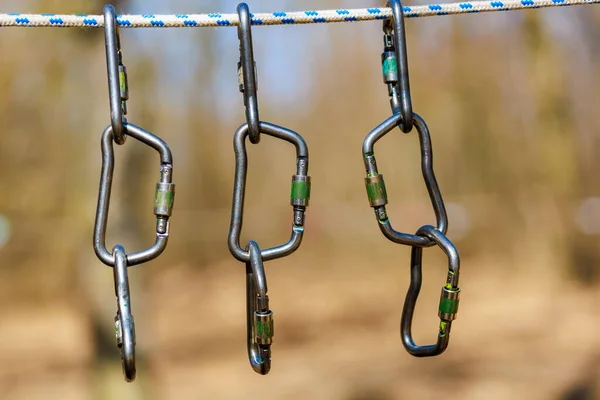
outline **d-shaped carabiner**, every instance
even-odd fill
[[[296,149],[296,161],[297,167],[296,174],[292,176],[291,204],[294,210],[292,230],[291,236],[288,242],[282,245],[262,250],[261,255],[263,261],[269,261],[289,255],[300,247],[304,231],[304,217],[306,208],[309,203],[311,183],[308,173],[308,149],[305,141],[300,135],[288,129],[262,121],[260,127],[261,133],[286,141],[294,145]],[[245,140],[249,133],[249,124],[243,123],[234,134],[234,148],[236,156],[236,164],[232,212],[228,242],[230,252],[239,261],[247,263],[250,259],[250,254],[240,246],[240,237],[242,228],[248,161]]]
[[[249,135],[251,144],[258,144],[260,141],[260,121],[258,107],[256,64],[254,58],[251,25],[252,23],[248,5],[245,3],[240,3],[237,8],[239,18],[238,33],[238,38],[240,42],[240,60],[238,63],[238,78],[239,88],[244,96],[244,104],[246,108],[246,117],[249,128]]]
[[[426,236],[441,248],[448,257],[448,273],[446,285],[442,289],[438,313],[440,321],[437,343],[433,345],[420,346],[416,345],[412,337],[411,329],[413,316],[422,281],[422,259],[423,247],[413,246],[411,254],[411,280],[405,301],[401,321],[401,332],[403,344],[408,353],[417,357],[427,357],[439,355],[445,351],[448,345],[452,322],[456,317],[458,311],[460,292],[458,287],[460,263],[458,251],[449,239],[443,233],[431,226],[423,226],[417,231],[417,235]]]
[[[117,313],[115,317],[115,330],[117,342],[117,346],[120,350],[121,354],[123,373],[126,381],[130,382],[134,381],[136,377],[135,356],[135,328],[133,316],[131,310],[131,302],[128,278],[126,253],[122,246],[116,245],[113,249],[113,253],[115,261],[114,274],[115,294],[117,298]]]
[[[374,208],[376,217],[379,223],[379,227],[385,237],[396,243],[413,246],[426,247],[431,246],[435,243],[426,236],[409,234],[396,231],[391,224],[385,206],[388,202],[386,189],[383,177],[378,171],[374,151],[374,144],[392,130],[402,119],[401,114],[394,114],[368,134],[363,143],[362,153],[367,174],[365,182],[370,205]],[[445,234],[447,230],[447,216],[441,193],[438,186],[433,169],[433,156],[430,136],[428,128],[424,121],[418,114],[414,113],[413,120],[418,132],[421,150],[421,165],[422,173],[436,217],[437,229]]]
[[[161,164],[160,169],[161,178],[156,187],[154,213],[157,219],[155,244],[147,249],[127,255],[127,265],[132,266],[149,261],[159,256],[166,247],[169,235],[169,219],[172,213],[175,190],[175,186],[172,182],[173,162],[171,151],[166,143],[158,137],[130,123],[125,123],[125,133],[144,144],[155,149],[160,155]],[[104,264],[112,267],[115,263],[114,256],[106,249],[105,238],[110,201],[114,164],[113,133],[112,126],[108,126],[103,133],[101,142],[102,148],[102,168],[94,232],[94,249],[97,256]]]
[[[412,130],[413,124],[413,115],[409,81],[407,49],[405,31],[403,7],[400,0],[389,0],[386,7],[391,7],[393,15],[391,19],[384,20],[383,24],[384,38],[384,51],[382,54],[382,66],[384,81],[388,86],[391,107],[394,114],[400,113],[403,116],[399,126],[404,133],[408,133]]]
[[[125,115],[127,113],[126,104],[128,97],[128,90],[126,69],[122,62],[122,55],[119,36],[116,12],[112,5],[106,5],[104,8],[104,25],[108,81],[110,104],[111,123],[114,141],[119,145],[124,144],[126,140]]]
[[[269,373],[271,366],[271,354],[270,347],[272,343],[274,334],[274,328],[273,313],[269,308],[269,301],[267,293],[267,288],[266,277],[260,250],[256,242],[250,241],[246,248],[250,255],[250,259],[246,264],[246,303],[247,325],[247,343],[248,357],[253,370],[261,375],[265,375]]]

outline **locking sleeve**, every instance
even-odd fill
[[[369,201],[371,207],[377,207],[386,205],[388,203],[386,187],[384,182],[383,175],[375,175],[377,176],[366,177],[365,182],[367,193]]]
[[[443,287],[442,290],[439,307],[439,312],[438,314],[440,318],[445,321],[451,321],[456,319],[457,314],[459,305],[460,295],[460,289],[458,288],[454,289],[446,287]]]
[[[255,340],[257,344],[262,345],[271,345],[273,341],[274,331],[274,327],[273,312],[269,310],[265,312],[254,312],[254,330]]]
[[[292,179],[291,194],[291,205],[301,207],[308,207],[310,198],[311,186],[311,180],[310,176],[304,175],[293,175]]]
[[[175,188],[175,184],[171,183],[166,183],[160,182],[156,184],[155,198],[154,213],[156,216],[169,217],[172,215],[172,211],[174,202]]]

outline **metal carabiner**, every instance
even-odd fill
[[[382,69],[384,81],[388,86],[391,107],[394,114],[400,113],[403,117],[399,126],[404,133],[410,133],[413,127],[413,115],[409,81],[407,49],[404,20],[404,16],[402,4],[400,0],[390,0],[386,5],[392,9],[392,19],[387,19],[383,21],[384,43],[384,51],[382,54]]]
[[[386,238],[396,243],[413,246],[429,247],[436,243],[425,236],[408,234],[396,231],[391,224],[385,206],[388,202],[386,189],[383,177],[378,171],[374,151],[374,144],[392,130],[402,119],[401,114],[394,114],[368,134],[363,143],[362,152],[367,175],[365,182],[370,205],[374,208],[375,213],[380,229]],[[444,204],[433,169],[433,157],[431,141],[428,128],[424,120],[414,112],[413,117],[414,125],[417,129],[421,148],[421,165],[422,173],[436,217],[437,229],[445,235],[447,231],[447,216]]]
[[[238,34],[238,38],[240,42],[240,59],[238,63],[238,78],[239,90],[244,94],[244,103],[246,110],[246,117],[249,128],[249,135],[251,144],[258,144],[260,141],[260,121],[258,108],[257,83],[257,78],[256,65],[254,58],[251,25],[252,23],[248,5],[245,3],[240,3],[237,8],[237,12],[239,17]]]
[[[117,298],[117,313],[115,317],[115,331],[117,342],[117,346],[120,350],[124,377],[127,382],[131,382],[135,380],[136,376],[135,357],[135,328],[134,321],[131,309],[131,303],[127,267],[127,260],[124,248],[117,244],[113,249],[113,254],[115,259],[114,274],[115,294]]]
[[[412,337],[411,329],[413,316],[422,281],[422,259],[423,247],[413,246],[411,254],[411,280],[405,301],[401,321],[401,333],[403,344],[408,353],[417,357],[427,357],[439,355],[445,351],[448,345],[452,322],[456,317],[458,310],[460,295],[460,290],[458,286],[460,263],[458,251],[449,239],[443,233],[431,226],[423,226],[417,231],[417,235],[422,235],[428,237],[444,251],[448,259],[448,273],[446,285],[442,289],[438,313],[440,320],[439,331],[436,345],[417,346]]]
[[[287,256],[291,254],[298,249],[301,243],[304,231],[305,210],[309,203],[311,183],[310,176],[308,176],[308,149],[305,141],[300,135],[288,129],[265,122],[260,122],[260,132],[285,141],[294,145],[296,149],[297,165],[296,174],[292,176],[291,204],[294,210],[292,233],[288,242],[279,246],[261,250],[262,261],[268,261]],[[249,133],[249,124],[243,123],[234,134],[234,148],[236,156],[236,165],[231,222],[228,238],[228,246],[231,253],[236,259],[242,262],[248,262],[251,254],[240,246],[240,238],[243,221],[243,214],[248,161],[246,149],[245,140]]]
[[[260,250],[256,242],[250,241],[246,248],[250,255],[250,259],[246,264],[246,304],[247,326],[247,343],[248,357],[253,370],[261,375],[265,375],[269,373],[271,366],[271,354],[270,347],[273,341],[274,329],[273,313],[269,308],[269,299],[267,293],[267,286],[266,277]]]
[[[169,219],[172,213],[175,190],[175,186],[172,182],[173,163],[171,151],[166,143],[158,137],[130,123],[125,123],[125,133],[157,151],[160,155],[161,164],[160,169],[161,178],[156,187],[154,213],[157,219],[155,244],[147,249],[127,255],[127,266],[134,266],[152,260],[160,255],[166,247],[169,235]],[[101,142],[102,152],[102,168],[94,231],[94,249],[97,257],[105,264],[114,268],[115,260],[106,247],[105,238],[109,208],[114,165],[113,133],[112,126],[108,126],[103,133]]]
[[[126,69],[122,62],[122,57],[116,12],[113,6],[109,4],[104,7],[104,25],[108,81],[110,105],[111,123],[114,141],[120,145],[124,144],[126,140],[125,115],[127,114],[126,101],[129,99]]]

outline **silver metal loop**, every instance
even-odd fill
[[[395,54],[395,67],[397,70],[397,81],[391,84],[390,90],[392,109],[394,113],[400,112],[402,119],[399,126],[404,133],[408,133],[412,131],[413,125],[413,115],[409,79],[407,48],[404,19],[403,7],[400,0],[390,0],[386,5],[392,9],[392,19],[386,19],[383,23],[383,28],[387,49],[392,47]]]
[[[121,95],[121,80],[126,78],[121,76],[119,67],[122,65],[122,58],[116,11],[113,6],[109,4],[104,7],[104,25],[108,82],[110,104],[111,124],[113,131],[113,138],[116,143],[120,145],[124,144],[126,140],[125,118],[125,114],[123,106],[124,100]]]
[[[97,257],[105,264],[112,267],[115,263],[113,255],[106,248],[105,239],[110,201],[114,164],[113,132],[112,126],[108,126],[103,132],[101,141],[102,153],[102,168],[94,231],[93,245]],[[173,161],[171,152],[167,144],[160,138],[130,123],[125,123],[125,130],[127,135],[156,150],[160,154],[161,168],[161,176],[159,184],[165,184],[169,187],[162,189],[161,201],[165,201],[165,192],[170,193],[166,200],[170,200],[170,208],[173,204],[174,188],[172,182]],[[158,213],[155,206],[155,212],[157,219],[156,239],[152,246],[144,250],[127,255],[127,265],[134,266],[152,260],[157,257],[165,250],[169,235],[169,216],[162,211]]]
[[[273,312],[269,310],[266,277],[260,250],[256,242],[250,241],[246,248],[250,255],[250,259],[246,264],[246,304],[247,326],[247,348],[249,361],[254,371],[262,375],[268,374],[271,367],[271,356],[270,347],[272,342],[273,332]],[[256,339],[260,335],[263,339],[262,343],[258,343]]]
[[[251,27],[252,23],[248,5],[245,3],[240,3],[237,8],[237,12],[239,17],[238,36],[240,43],[240,66],[243,78],[243,88],[244,102],[246,109],[246,117],[249,128],[249,135],[251,144],[258,144],[260,141],[260,121],[258,107],[258,101],[255,62],[254,58]]]
[[[248,161],[245,140],[249,133],[249,124],[243,123],[234,134],[234,147],[236,158],[236,165],[231,223],[228,238],[229,250],[236,259],[242,262],[248,262],[251,255],[240,246],[240,239],[243,221],[243,215]],[[294,145],[296,149],[297,165],[296,175],[302,177],[308,177],[308,149],[305,141],[300,135],[288,129],[265,122],[260,122],[261,133],[286,141]],[[262,261],[267,261],[287,256],[291,254],[298,249],[301,243],[304,231],[304,218],[305,206],[294,205],[294,218],[291,237],[288,242],[283,245],[261,250]]]
[[[436,218],[438,230],[446,235],[448,224],[447,215],[442,197],[433,169],[433,155],[430,134],[425,121],[417,114],[413,112],[413,121],[418,133],[421,150],[421,167],[422,173]],[[383,183],[381,181],[381,200],[386,200],[377,203],[371,202],[375,212],[379,227],[385,237],[396,243],[413,246],[430,247],[436,243],[426,236],[409,234],[396,231],[392,226],[386,210],[387,197]],[[395,114],[386,120],[367,135],[363,143],[362,152],[368,178],[381,177],[377,168],[374,151],[374,144],[395,128],[402,118],[401,114]],[[371,201],[375,194],[368,192]]]
[[[411,330],[414,311],[422,283],[422,261],[423,247],[412,246],[411,259],[411,279],[404,305],[401,321],[401,333],[403,344],[408,353],[417,357],[425,357],[436,356],[443,353],[448,346],[452,322],[457,316],[460,290],[458,286],[460,263],[458,251],[449,239],[441,232],[431,226],[423,226],[417,231],[417,235],[426,236],[444,251],[448,259],[448,274],[446,284],[442,289],[439,310],[440,322],[438,335],[436,344],[421,346],[416,345],[413,339]]]
[[[117,340],[117,345],[120,349],[122,362],[123,373],[126,381],[130,382],[134,381],[136,377],[135,354],[135,326],[131,309],[131,300],[129,287],[126,254],[124,248],[117,244],[113,249],[113,253],[115,262],[114,270],[114,282],[118,308],[115,319]]]

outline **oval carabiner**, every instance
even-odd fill
[[[262,121],[260,127],[261,133],[286,141],[294,145],[296,149],[297,165],[297,172],[292,178],[291,204],[294,210],[292,233],[288,242],[282,245],[262,250],[261,255],[263,262],[287,256],[299,248],[302,240],[304,229],[304,216],[306,208],[309,204],[311,181],[308,175],[308,149],[305,141],[300,135],[288,129]],[[250,129],[248,123],[243,123],[234,134],[234,148],[236,156],[236,164],[232,212],[228,242],[229,250],[236,259],[242,262],[248,262],[251,254],[240,247],[240,238],[242,227],[248,162],[245,141]]]
[[[426,247],[431,247],[435,243],[426,236],[409,234],[396,231],[391,224],[385,206],[388,202],[386,189],[383,177],[378,171],[374,151],[374,144],[395,128],[402,117],[400,114],[394,114],[368,134],[363,143],[362,152],[367,175],[365,182],[370,205],[374,208],[376,217],[379,223],[379,227],[385,237],[396,243],[413,246]],[[432,146],[429,131],[425,121],[415,112],[413,116],[414,125],[417,129],[421,150],[421,165],[422,173],[436,217],[437,229],[444,234],[447,232],[447,216],[444,204],[433,169],[433,157]]]
[[[254,371],[262,375],[268,374],[271,367],[271,354],[270,347],[273,341],[274,329],[273,313],[269,308],[269,299],[267,293],[267,286],[265,273],[260,249],[255,241],[250,241],[246,248],[250,255],[250,259],[246,264],[246,304],[247,326],[247,348],[249,361]]]
[[[136,342],[134,321],[131,309],[131,302],[128,278],[126,253],[122,246],[116,245],[113,249],[113,253],[115,261],[114,270],[114,274],[115,294],[117,298],[117,313],[115,317],[115,330],[117,342],[117,346],[120,350],[122,362],[123,373],[126,381],[130,382],[134,381],[136,377],[135,356],[135,346]]]
[[[401,321],[401,333],[403,344],[408,353],[417,357],[428,357],[442,354],[448,346],[452,322],[456,317],[458,310],[460,295],[460,291],[458,287],[460,263],[458,251],[449,239],[443,233],[431,226],[423,226],[417,231],[417,235],[427,236],[444,251],[448,259],[448,273],[446,285],[442,289],[438,313],[440,320],[439,331],[436,344],[421,346],[416,345],[412,337],[411,329],[413,316],[422,281],[422,247],[413,246],[411,254],[411,279],[404,305]]]
[[[156,187],[154,213],[157,219],[155,243],[147,249],[127,255],[127,265],[132,266],[149,261],[159,256],[166,247],[169,235],[169,219],[172,213],[176,185],[172,183],[173,161],[171,152],[168,146],[163,140],[147,131],[130,123],[125,123],[125,130],[126,134],[159,152],[161,164],[160,168],[161,178]],[[112,267],[115,263],[114,256],[106,249],[105,238],[109,208],[114,165],[113,131],[112,126],[108,126],[103,133],[101,142],[102,148],[102,168],[94,231],[94,249],[97,256],[104,264]]]
[[[249,135],[251,144],[258,144],[260,141],[260,123],[258,107],[256,64],[254,58],[251,27],[252,23],[248,5],[245,3],[240,3],[237,8],[239,20],[238,31],[238,38],[240,42],[240,60],[238,63],[238,80],[239,88],[244,96],[244,104],[246,108],[246,117],[249,128]]]
[[[125,116],[127,112],[126,107],[126,101],[128,98],[128,89],[127,84],[126,69],[122,62],[122,57],[116,12],[113,6],[109,4],[104,7],[104,25],[108,82],[110,104],[111,124],[113,131],[113,137],[115,142],[120,145],[124,144],[126,140],[126,130],[124,125],[126,121]]]
[[[382,54],[382,69],[384,81],[388,86],[391,107],[394,114],[400,113],[403,116],[399,126],[404,133],[410,133],[413,127],[413,115],[409,81],[407,49],[403,8],[400,0],[390,0],[386,5],[392,9],[392,19],[387,19],[383,21],[384,43],[384,51]]]

